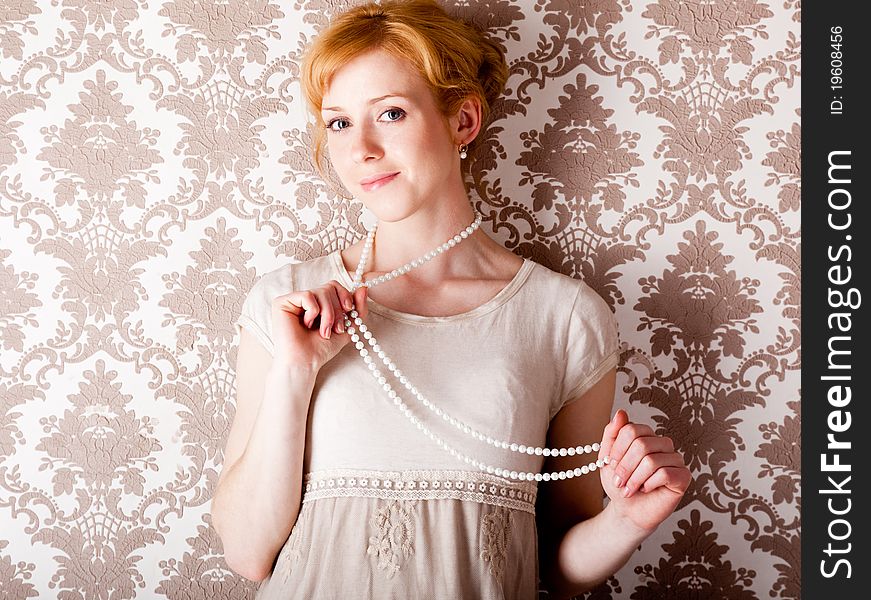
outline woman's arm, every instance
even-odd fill
[[[676,507],[689,485],[692,476],[669,438],[657,436],[649,426],[630,422],[625,411],[619,409],[612,420],[607,420],[613,404],[617,370],[613,368],[580,398],[564,407],[552,420],[548,433],[548,447],[567,447],[585,443],[592,439],[601,439],[599,455],[584,454],[579,457],[549,457],[544,464],[544,471],[565,470],[608,456],[610,460],[607,466],[584,476],[540,484],[537,506],[540,540],[540,576],[545,587],[557,598],[569,598],[594,588],[623,566],[637,547]],[[611,499],[606,508],[602,508],[605,494]]]
[[[649,534],[621,518],[609,505],[594,517],[576,523],[558,540],[550,539],[547,552],[543,552],[540,574],[551,599],[571,598],[593,589],[625,565],[632,554]]]
[[[594,471],[580,477],[539,483],[536,511],[539,535],[540,575],[543,585],[551,594],[550,598],[570,597],[592,588],[622,567],[637,544],[634,536],[602,535],[610,526],[613,514],[603,511],[605,493],[598,475]],[[603,430],[609,421],[616,388],[616,367],[607,372],[581,397],[565,405],[552,419],[547,433],[547,447],[570,447],[599,441]],[[584,454],[573,457],[547,457],[542,468],[544,472],[562,471],[585,465],[597,459],[596,454]],[[608,547],[601,547],[601,539],[608,539]]]
[[[274,368],[271,356],[243,326],[237,361],[237,401],[236,412],[225,452],[224,465],[212,499],[211,512],[214,528],[223,542],[225,561],[232,570],[250,580],[259,581],[269,575],[275,558],[289,535],[298,515],[302,492],[302,475],[308,405],[312,394],[317,372],[306,369]]]

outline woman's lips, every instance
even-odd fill
[[[399,173],[398,172],[391,175],[384,177],[373,182],[362,184],[361,185],[364,191],[372,191],[390,183]]]

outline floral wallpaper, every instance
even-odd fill
[[[300,55],[317,31],[349,3],[338,0],[257,1],[9,0],[0,4],[0,587],[8,598],[253,598],[258,585],[228,571],[208,511],[234,409],[235,321],[249,287],[266,271],[333,251],[363,236],[366,210],[317,175],[309,149],[311,136],[298,84]],[[709,598],[800,598],[800,418],[800,2],[631,0],[459,0],[444,3],[448,11],[479,23],[505,47],[511,71],[506,92],[470,156],[469,187],[485,231],[517,254],[589,283],[616,311],[623,350],[615,405],[675,440],[695,478],[680,507],[613,577],[585,597],[600,599]]]

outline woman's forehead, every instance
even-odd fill
[[[367,52],[352,59],[336,71],[330,79],[324,90],[323,103],[326,107],[332,105],[328,98],[353,100],[358,102],[389,95],[400,95],[413,99],[417,98],[421,86],[422,78],[410,61],[397,58],[384,51],[379,50]]]

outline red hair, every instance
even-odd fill
[[[508,72],[503,49],[472,24],[452,18],[433,0],[385,0],[382,4],[370,3],[352,8],[336,16],[325,30],[319,33],[303,58],[301,86],[309,110],[315,118],[314,162],[323,177],[322,156],[326,132],[321,113],[324,92],[334,74],[345,64],[357,56],[373,50],[383,50],[396,57],[410,61],[427,82],[439,109],[446,118],[456,113],[467,97],[476,96],[481,102],[483,128],[487,124],[492,104],[503,91]]]

